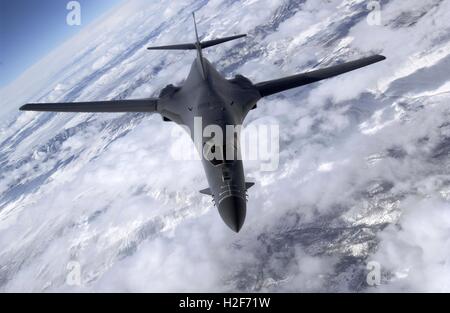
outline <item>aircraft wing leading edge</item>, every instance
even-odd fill
[[[264,97],[290,89],[313,83],[325,79],[333,77],[351,71],[385,60],[386,58],[381,55],[374,55],[372,56],[349,62],[330,67],[309,72],[286,77],[274,80],[267,81],[255,84],[262,97]]]
[[[23,111],[35,111],[58,112],[134,112],[156,112],[157,99],[137,99],[135,100],[117,100],[105,101],[83,102],[48,103],[32,103],[26,104],[19,109]]]

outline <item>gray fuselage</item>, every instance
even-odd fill
[[[188,128],[193,141],[196,142],[209,185],[209,192],[212,196],[222,218],[227,225],[236,232],[240,230],[244,222],[246,213],[246,186],[243,165],[240,155],[239,135],[227,136],[227,125],[235,127],[241,126],[246,115],[254,107],[261,96],[250,81],[244,77],[239,75],[230,80],[224,79],[204,57],[200,63],[200,58],[196,58],[193,63],[189,74],[182,87],[167,86],[161,93],[158,103],[157,110],[165,119],[175,122]],[[223,158],[211,158],[206,152],[210,146],[211,138],[202,136],[205,128],[212,125],[222,130],[223,144],[215,145],[213,152],[217,151]],[[198,129],[199,118],[201,118],[201,129]],[[199,130],[201,134],[196,141]],[[230,127],[228,127],[228,134],[230,134]],[[197,126],[193,123],[197,120]]]

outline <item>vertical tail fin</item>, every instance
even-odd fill
[[[206,79],[207,73],[204,63],[203,59],[202,48],[198,35],[198,33],[196,21],[195,16],[195,12],[192,13],[193,17],[194,26],[196,38],[195,46],[197,51],[197,59],[198,65],[201,69],[203,79]]]
[[[192,13],[193,19],[196,39],[195,43],[190,43],[170,45],[149,47],[146,49],[151,50],[197,50],[197,61],[201,69],[204,80],[206,77],[206,70],[203,59],[202,50],[203,49],[223,43],[229,41],[241,38],[246,36],[245,34],[227,37],[211,40],[201,42],[198,35],[197,22],[196,24],[195,12]]]
[[[192,12],[193,19],[195,32],[196,38],[196,43],[200,45],[200,41],[199,39],[197,27],[195,15],[195,12]]]

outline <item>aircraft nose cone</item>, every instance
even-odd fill
[[[218,208],[220,216],[227,225],[231,229],[236,232],[239,232],[243,225],[245,220],[246,212],[246,201],[240,197],[236,196],[229,196],[221,201]]]

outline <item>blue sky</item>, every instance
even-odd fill
[[[104,13],[109,9],[124,0],[78,0],[81,6],[81,26],[69,26],[66,22],[66,17],[69,12],[66,7],[69,0],[0,0],[0,86],[6,85],[12,81],[28,68],[39,60],[53,49],[85,27],[97,17]]]

